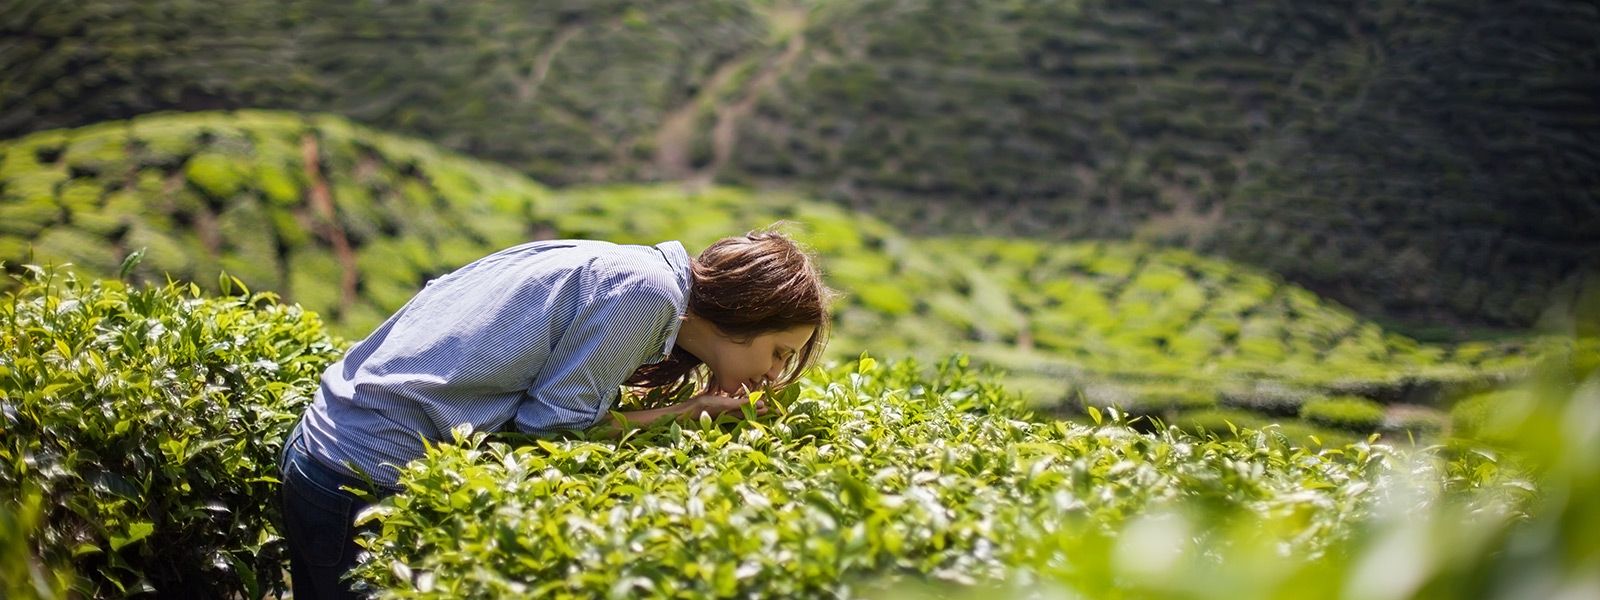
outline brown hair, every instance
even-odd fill
[[[816,326],[816,331],[792,359],[783,376],[772,386],[783,387],[792,384],[805,369],[819,361],[829,333],[829,306],[836,293],[826,286],[810,254],[792,239],[776,230],[782,223],[741,236],[726,237],[704,249],[692,263],[692,277],[687,310],[709,322],[729,338],[741,342],[766,333],[782,331],[804,325]],[[641,366],[625,381],[625,385],[650,388],[663,387],[673,396],[692,383],[703,361],[677,346],[665,360]]]

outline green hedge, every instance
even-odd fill
[[[1294,416],[1305,402],[1314,396],[1314,392],[1285,382],[1268,380],[1252,380],[1225,384],[1221,391],[1221,405],[1246,409],[1269,416]]]
[[[30,488],[44,500],[30,549],[48,564],[70,564],[75,592],[88,597],[124,596],[153,591],[168,597],[256,596],[282,587],[283,549],[276,532],[276,458],[283,440],[336,349],[314,314],[279,304],[270,292],[205,299],[196,285],[179,283],[158,287],[131,287],[117,281],[83,281],[72,272],[25,265],[19,271],[17,288],[0,298],[0,385],[0,498],[24,498]]]
[[[1513,388],[1474,395],[1459,401],[1452,406],[1449,414],[1453,434],[1460,437],[1476,439],[1498,443],[1513,442],[1508,422],[1521,416],[1531,409],[1534,399],[1525,389]]]
[[[1311,422],[1331,427],[1360,431],[1374,431],[1384,422],[1384,410],[1383,406],[1369,399],[1353,396],[1338,396],[1327,398],[1315,398],[1306,402],[1300,409],[1300,417]]]
[[[1387,435],[1393,434],[1397,439],[1432,437],[1448,432],[1450,424],[1449,414],[1437,409],[1412,406],[1401,407],[1395,406],[1388,409],[1381,430]]]

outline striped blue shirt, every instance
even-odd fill
[[[311,455],[348,473],[343,461],[350,461],[381,484],[394,484],[400,466],[423,455],[422,439],[449,440],[452,428],[465,423],[477,431],[509,429],[536,432],[587,427],[598,423],[617,399],[620,384],[641,365],[665,359],[675,345],[691,282],[690,259],[680,242],[665,242],[652,247],[583,240],[530,242],[494,253],[434,280],[324,372],[302,427]]]

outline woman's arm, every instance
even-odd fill
[[[727,413],[742,415],[740,408],[749,402],[746,397],[732,397],[713,394],[705,394],[676,404],[654,409],[631,411],[618,411],[626,420],[629,427],[646,427],[664,419],[669,420],[676,420],[682,417],[697,420],[702,413],[714,418]],[[598,423],[604,431],[614,434],[621,432],[620,424],[615,418],[612,412],[608,411]],[[763,416],[768,413],[767,402],[758,400],[755,404],[756,416]]]

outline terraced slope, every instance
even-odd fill
[[[171,110],[264,107],[338,115],[506,164],[548,184],[680,179],[739,184],[779,181],[855,207],[874,207],[904,230],[1144,240],[1193,245],[1278,272],[1364,311],[1523,326],[1538,320],[1550,295],[1567,295],[1600,258],[1599,170],[1600,98],[1593,67],[1600,59],[1600,12],[1591,1],[1371,0],[1365,2],[860,0],[850,1],[636,0],[343,2],[312,0],[12,0],[0,14],[0,137]]]
[[[0,255],[14,262],[31,250],[41,259],[69,260],[96,273],[112,273],[128,253],[144,247],[148,253],[134,276],[159,280],[164,274],[211,283],[223,269],[254,288],[274,290],[319,311],[347,333],[360,333],[376,325],[423,281],[481,255],[483,249],[514,244],[530,236],[533,213],[547,197],[542,188],[510,170],[439,151],[433,145],[357,129],[341,118],[242,111],[152,117],[38,134],[1,145]]]
[[[806,225],[799,233],[822,257],[832,285],[848,292],[838,311],[834,356],[917,354],[934,358],[958,350],[1014,372],[1012,380],[1046,403],[1115,405],[1134,412],[1188,419],[1187,410],[1231,406],[1276,418],[1292,417],[1323,396],[1353,395],[1388,404],[1428,404],[1487,387],[1525,365],[1529,356],[1563,344],[1557,340],[1432,346],[1391,333],[1276,277],[1183,251],[1107,242],[1056,244],[981,238],[908,238],[879,221],[802,198],[713,188],[690,192],[679,186],[616,186],[553,192],[505,168],[484,164],[424,143],[360,128],[336,117],[243,111],[158,116],[33,135],[0,146],[0,260],[69,260],[96,274],[113,275],[127,254],[143,247],[147,254],[133,276],[214,282],[222,269],[256,289],[271,289],[324,314],[338,332],[359,338],[430,278],[502,247],[538,238],[591,237],[633,244],[680,238],[693,252],[722,236],[787,218]]]

